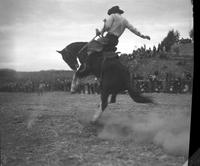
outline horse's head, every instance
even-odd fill
[[[78,69],[79,65],[77,59],[77,57],[75,56],[70,52],[64,49],[61,51],[56,51],[61,54],[63,59],[69,66],[72,70],[76,71]]]
[[[72,43],[67,46],[62,50],[60,51],[56,51],[61,54],[63,59],[69,66],[72,70],[77,70],[79,66],[77,59],[78,58],[81,64],[84,62],[85,62],[85,54],[87,54],[85,49],[80,55],[79,53],[80,49],[87,43],[85,42],[76,42]]]

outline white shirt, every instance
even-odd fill
[[[134,27],[127,21],[129,20],[127,20],[119,14],[112,14],[105,20],[104,25],[103,32],[107,31],[107,32],[115,35],[119,37],[120,37],[127,27],[127,29],[128,29],[135,34],[139,36],[142,34]]]

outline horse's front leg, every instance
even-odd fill
[[[76,71],[74,71],[73,78],[72,79],[70,92],[73,93],[75,93],[77,89],[77,87],[79,83],[79,79],[76,74]]]
[[[108,104],[108,98],[109,94],[105,92],[101,92],[101,100],[100,107],[97,109],[96,110],[92,120],[92,122],[95,122],[99,119],[103,112],[106,108]]]

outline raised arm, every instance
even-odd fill
[[[126,20],[125,19],[126,28],[128,28],[131,32],[140,37],[144,39],[146,39],[150,40],[150,37],[146,35],[141,34],[138,30],[134,27]]]

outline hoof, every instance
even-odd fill
[[[70,93],[73,94],[74,94],[78,93],[78,90],[74,88],[75,89],[71,89]]]
[[[78,92],[74,91],[69,92],[72,94],[76,94]]]
[[[96,126],[102,126],[101,122],[99,120],[93,121],[94,120],[90,121],[90,124]]]
[[[94,124],[96,124],[98,122],[99,116],[98,114],[98,116],[94,116],[90,122]]]
[[[91,120],[90,123],[91,125],[95,125],[99,122],[97,121]]]
[[[100,117],[101,117],[102,111],[97,111],[93,117],[92,122],[97,122]]]

